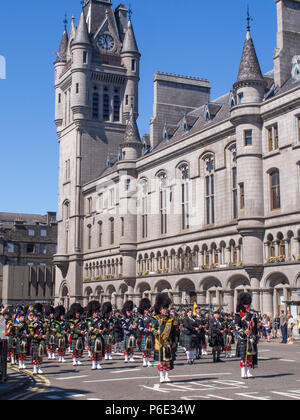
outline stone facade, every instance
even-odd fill
[[[0,301],[5,304],[31,303],[37,300],[44,302],[52,302],[55,288],[55,272],[53,264],[53,256],[56,252],[57,242],[57,230],[56,213],[48,212],[47,215],[22,214],[8,213],[0,213]]]
[[[188,303],[196,299],[199,304],[223,305],[228,311],[234,311],[238,293],[247,289],[252,294],[254,309],[271,315],[299,300],[300,282],[300,79],[292,75],[292,54],[300,54],[299,29],[295,28],[294,44],[288,54],[281,48],[280,37],[290,30],[291,22],[297,20],[300,9],[300,2],[281,0],[277,2],[279,29],[279,44],[275,59],[275,70],[262,76],[251,35],[248,29],[237,81],[228,93],[214,101],[210,99],[210,84],[207,80],[160,73],[154,76],[155,97],[154,112],[150,125],[150,147],[144,148],[135,121],[138,115],[137,100],[138,72],[132,72],[140,58],[130,19],[123,39],[121,32],[113,44],[121,47],[115,51],[115,63],[120,58],[119,66],[107,66],[104,60],[95,60],[102,52],[98,33],[115,35],[112,22],[102,23],[109,17],[118,16],[118,8],[113,15],[111,1],[106,2],[106,13],[97,15],[99,30],[85,28],[93,59],[80,73],[86,77],[84,99],[79,115],[72,101],[76,99],[76,79],[73,75],[78,65],[75,50],[72,63],[62,59],[56,63],[56,87],[67,102],[60,104],[65,110],[70,106],[70,121],[66,124],[61,117],[57,119],[60,148],[60,179],[58,228],[57,277],[55,300],[68,305],[78,300],[85,305],[90,299],[109,300],[120,308],[128,298],[138,303],[143,296],[149,296],[153,303],[157,293],[168,290],[175,304]],[[101,111],[96,122],[89,113],[93,107],[91,90],[114,92],[115,82],[112,73],[123,75],[124,84],[120,91],[120,123],[111,120],[109,126],[104,120]],[[98,3],[91,0],[85,3],[80,25],[75,30],[77,39],[83,32],[83,16],[88,16],[86,26],[93,26],[93,8]],[[109,153],[117,143],[120,151],[114,160]],[[89,137],[91,125],[99,135],[98,139]],[[116,137],[108,138],[111,129]],[[66,94],[70,88],[70,103]],[[128,111],[128,96],[132,98]],[[110,119],[114,109],[111,105]]]

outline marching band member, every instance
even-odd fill
[[[50,360],[54,360],[55,359],[56,347],[56,321],[54,317],[54,309],[52,306],[48,305],[45,308],[45,326],[47,334],[46,345],[47,352],[49,361]]]
[[[105,324],[105,320],[100,317],[100,310],[101,304],[97,301],[90,301],[87,307],[87,315],[89,319],[88,324],[88,328],[90,335],[90,347],[92,366],[92,370],[98,370],[102,369],[101,363],[104,353],[104,335],[106,328]]]
[[[54,315],[55,322],[56,338],[56,343],[58,351],[58,362],[61,363],[65,363],[65,358],[67,343],[67,323],[65,319],[65,314],[66,312],[64,307],[63,306],[59,306],[55,308]]]
[[[72,340],[71,349],[73,353],[72,355],[73,361],[73,366],[81,365],[81,359],[83,354],[84,346],[84,337],[86,333],[87,329],[86,322],[81,319],[83,312],[83,307],[79,304],[75,303],[71,305],[70,312],[69,329],[70,327],[70,337]]]
[[[220,318],[220,312],[215,310],[214,315],[210,320],[209,322],[210,332],[210,347],[212,347],[213,361],[214,363],[223,362],[220,358],[221,353],[223,349],[223,345],[224,341],[223,342],[224,327],[222,322]]]
[[[122,313],[124,317],[122,321],[122,325],[124,333],[124,349],[125,363],[134,362],[134,350],[136,346],[136,333],[138,325],[137,320],[133,315],[133,309],[134,305],[132,301],[127,301],[123,307]],[[128,356],[131,358],[128,360]]]
[[[236,328],[238,332],[237,357],[241,358],[240,366],[241,368],[241,377],[246,379],[253,376],[250,372],[252,368],[254,369],[258,364],[258,350],[257,346],[258,342],[258,328],[257,326],[258,322],[256,316],[251,311],[252,296],[248,293],[239,293],[238,298],[237,307],[235,320]]]
[[[15,326],[16,335],[17,343],[16,353],[18,357],[19,365],[19,370],[26,369],[26,362],[28,350],[28,340],[30,336],[30,333],[28,327],[25,320],[25,315],[23,311],[19,316],[19,324]]]
[[[105,348],[104,353],[105,360],[112,360],[112,348],[114,340],[113,331],[114,326],[113,328],[112,310],[112,306],[110,302],[105,302],[102,306],[101,312],[103,321],[105,326],[104,335]]]
[[[183,321],[183,328],[182,332],[183,336],[183,347],[186,348],[186,352],[187,360],[188,364],[194,364],[195,350],[197,346],[197,340],[198,342],[197,334],[199,330],[199,327],[197,327],[197,323],[195,319],[193,317],[193,310],[188,310],[187,315]]]
[[[45,341],[47,337],[45,326],[41,318],[41,315],[36,311],[33,316],[33,322],[30,326],[30,334],[32,338],[32,355],[33,373],[34,375],[39,374],[44,374],[41,368],[43,361],[43,357],[45,350]]]
[[[146,298],[141,300],[138,311],[141,315],[138,321],[138,328],[140,332],[141,336],[141,349],[143,353],[143,367],[151,367],[152,365],[150,361],[152,355],[153,345],[152,322],[152,318],[150,315],[151,303],[149,299]]]
[[[177,325],[175,319],[169,315],[169,307],[171,303],[169,296],[165,293],[157,294],[155,306],[155,314],[152,320],[152,331],[155,338],[155,345],[154,360],[158,362],[158,369],[160,373],[160,382],[170,382],[168,372],[174,369],[174,362],[176,357],[177,337],[178,339],[177,330]]]

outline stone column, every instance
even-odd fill
[[[266,289],[262,291],[263,295],[263,313],[267,314],[268,316],[273,317],[273,294],[271,289]]]
[[[176,305],[180,305],[181,303],[181,293],[179,292],[173,292],[173,296],[174,304]]]
[[[227,249],[226,247],[225,254],[225,259],[224,264],[225,264],[229,265],[231,261],[231,249],[229,246]]]
[[[255,311],[260,311],[260,290],[252,290],[252,306]]]
[[[224,290],[224,300],[225,312],[235,312],[234,303],[234,291],[232,290]],[[225,306],[226,305],[228,306]]]
[[[203,305],[206,304],[206,293],[205,291],[201,291],[196,293],[197,297],[197,302],[199,305]]]

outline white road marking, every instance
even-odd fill
[[[279,361],[288,362],[295,362],[295,360],[283,359],[279,359]]]
[[[158,391],[164,393],[170,393],[171,391],[172,390],[168,390],[164,388],[161,388],[159,384],[155,384],[154,387],[143,386],[143,388],[148,389],[152,391]]]
[[[82,382],[86,383],[91,383],[106,382],[123,381],[134,380],[149,379],[153,379],[157,380],[159,376],[154,376],[150,377],[137,377],[127,378],[107,379],[97,380],[85,381]],[[220,375],[224,376],[225,375],[232,375],[232,373],[211,373],[207,374],[202,374],[182,375],[173,375],[169,377],[172,378],[181,378],[200,377],[204,377]]]
[[[183,397],[179,398],[182,400],[186,400],[188,401],[192,400],[207,399],[211,399],[207,396],[185,396],[187,397]]]
[[[255,395],[259,393],[258,392],[255,392],[251,393],[236,393],[235,395],[241,396],[247,398],[257,400],[269,400],[272,398],[268,396],[262,397],[264,396]]]
[[[87,375],[84,375],[80,376],[74,376],[70,377],[58,378],[56,379],[61,381],[68,380],[79,379],[83,378],[87,378],[89,376]]]
[[[214,380],[211,382],[222,385],[227,385],[232,387],[243,388],[248,388],[248,386],[246,386],[244,382],[236,381],[232,381],[230,380],[226,381]]]
[[[300,390],[293,390],[285,392],[271,391],[274,394],[280,395],[285,397],[292,398],[298,400],[300,400]]]
[[[234,399],[222,397],[216,395],[210,394],[206,396],[213,398],[214,399],[226,400],[229,401]]]
[[[143,369],[137,368],[131,368],[133,369],[123,370],[111,372],[112,374],[116,374],[130,372],[134,372],[142,370]]]

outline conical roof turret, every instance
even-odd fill
[[[131,110],[129,118],[127,122],[126,129],[123,141],[123,146],[133,143],[140,144],[142,147],[142,144],[135,116],[133,112],[133,111],[132,107]]]
[[[249,81],[263,82],[264,78],[262,74],[259,62],[257,56],[252,38],[249,30],[248,29],[245,42],[241,61],[238,75],[237,79],[236,84]]]
[[[65,27],[62,38],[57,56],[57,62],[66,61],[67,56],[68,42],[68,36],[66,28]]]
[[[127,29],[125,35],[122,49],[121,53],[132,53],[139,54],[139,52],[135,36],[134,31],[132,25],[131,19],[129,19]]]
[[[80,19],[76,33],[76,35],[74,40],[73,45],[80,44],[90,44],[90,39],[88,31],[88,29],[85,17],[84,12],[82,11]]]

